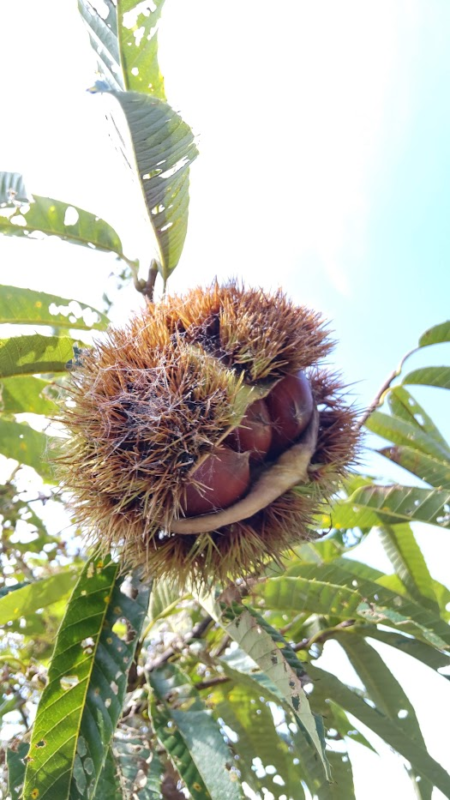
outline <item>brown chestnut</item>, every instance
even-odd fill
[[[266,398],[266,402],[273,426],[270,456],[277,456],[293,444],[307,427],[312,417],[314,405],[310,384],[304,372],[299,371],[294,375],[288,375],[277,384]]]
[[[249,486],[250,482],[249,453],[239,453],[226,446],[222,445],[216,448],[199,466],[191,475],[191,480],[186,483],[181,501],[181,506],[185,516],[191,517],[225,509],[232,505],[243,496]]]
[[[272,426],[269,411],[264,400],[260,399],[249,406],[239,426],[231,432],[225,440],[225,444],[239,452],[250,451],[250,459],[254,461],[261,461],[268,451],[271,445],[272,437]]]

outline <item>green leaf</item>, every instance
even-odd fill
[[[58,408],[51,398],[52,393],[56,396],[56,388],[53,382],[38,378],[29,376],[14,377],[6,378],[0,382],[0,412],[7,414],[32,413],[46,415],[51,415],[56,413]]]
[[[426,455],[417,450],[404,446],[394,446],[379,449],[379,453],[429,484],[437,488],[450,489],[450,461],[446,459],[437,459]]]
[[[149,617],[152,622],[175,613],[177,607],[180,602],[187,594],[182,592],[176,582],[172,579],[158,579],[154,584],[151,596],[149,610]]]
[[[140,583],[136,574],[129,580],[117,579],[119,565],[110,561],[106,565],[98,558],[87,563],[75,588],[59,631],[48,675],[48,683],[41,697],[31,739],[30,758],[27,766],[23,800],[49,800],[53,798],[79,800],[94,792],[121,710],[127,687],[127,674],[131,664],[148,605],[149,587]]]
[[[113,741],[113,745],[109,748],[103,768],[96,789],[95,800],[124,800],[124,798],[134,798],[134,800],[158,800],[161,796],[159,789],[161,784],[162,766],[156,753],[151,754],[149,744],[146,738],[137,731],[121,725],[115,735]]]
[[[16,460],[20,463],[34,468],[43,478],[52,481],[53,475],[48,459],[49,438],[46,434],[34,430],[26,423],[21,423],[0,418],[0,451],[3,456]]]
[[[144,5],[140,0],[119,0],[117,6],[110,0],[104,0],[101,17],[94,4],[88,0],[79,0],[78,6],[89,33],[90,40],[98,61],[98,73],[112,89],[125,89],[143,92],[165,100],[164,81],[159,68],[157,54],[158,46],[157,37],[158,25],[164,0],[155,0]]]
[[[419,428],[423,432],[433,438],[442,445],[444,449],[449,449],[447,442],[438,429],[431,418],[417,401],[404,386],[396,386],[390,389],[387,397],[390,408],[394,417],[399,417]]]
[[[29,198],[25,185],[23,177],[20,173],[0,172],[0,206],[28,202]]]
[[[0,323],[29,324],[38,324],[77,329],[88,330],[92,329],[105,330],[109,321],[105,315],[88,305],[45,293],[16,287],[3,285],[0,289]]]
[[[23,783],[25,771],[25,759],[28,753],[30,743],[22,741],[15,746],[7,749],[6,753],[6,757],[8,769],[8,788],[11,800],[19,800]]]
[[[356,800],[354,787],[352,766],[348,755],[344,753],[327,750],[327,756],[330,762],[332,779],[329,791],[331,800]]]
[[[433,610],[439,613],[439,608],[433,586],[433,582],[422,552],[416,541],[409,525],[398,525],[394,526],[384,526],[380,531],[381,542],[397,574],[411,597],[419,603],[423,603]]]
[[[98,781],[95,793],[93,800],[123,800],[124,795],[122,789],[121,782],[117,767],[111,747],[108,750]]]
[[[154,700],[150,703],[151,717],[156,736],[188,789],[193,800],[210,800],[211,796],[206,788],[201,775],[180,732],[175,726],[168,709],[164,706],[159,708]]]
[[[28,584],[17,589],[13,586],[8,593],[0,597],[0,626],[6,625],[8,622],[32,615],[39,609],[46,607],[66,596],[72,589],[78,577],[77,571],[65,571],[36,582]]]
[[[439,343],[450,341],[450,321],[448,321],[437,325],[429,329],[423,334],[419,340],[419,347],[423,347]]]
[[[210,715],[190,681],[174,664],[167,664],[162,668],[150,672],[150,684],[157,697],[164,703],[166,720],[168,715],[181,737],[196,768],[201,776],[203,785],[199,790],[199,794],[193,794],[193,783],[187,784],[189,790],[195,797],[204,798],[203,786],[214,800],[239,800],[242,795],[236,771],[232,769],[232,754],[225,743],[217,723]],[[159,720],[157,734],[159,738],[163,735],[161,727],[168,729],[172,734],[172,727],[166,722],[162,725]],[[176,709],[170,703],[168,697],[176,699]],[[172,751],[163,743],[170,756]],[[181,749],[179,740],[176,748]]]
[[[420,661],[427,666],[436,671],[440,669],[448,669],[450,666],[450,655],[446,654],[427,644],[411,637],[403,635],[399,632],[389,631],[372,626],[355,628],[355,632],[380,641]]]
[[[289,648],[295,659],[293,651],[287,645],[280,650],[273,636],[267,631],[268,623],[262,625],[262,618],[252,609],[245,608],[241,611],[237,606],[235,618],[225,626],[226,631],[256,663],[276,687],[282,697],[287,702],[295,717],[318,753],[326,773],[328,768],[324,756],[324,748],[318,732],[316,720],[312,713],[299,676],[305,672],[300,662],[296,658],[297,664],[293,665],[292,657],[286,659],[286,652]],[[232,609],[227,609],[229,617],[232,613]]]
[[[112,252],[125,259],[120,238],[111,226],[94,214],[68,203],[51,198],[33,195],[28,202],[19,205],[15,204],[0,207],[0,234],[30,238],[42,238],[42,233],[48,236],[56,236],[73,244],[77,244],[107,252]]]
[[[374,709],[362,698],[333,675],[309,663],[308,669],[313,680],[319,682],[330,697],[378,735],[388,744],[410,762],[415,771],[442,791],[446,797],[450,798],[450,775],[431,757],[423,746],[406,735],[398,723],[390,719],[378,709]]]
[[[398,485],[386,486],[378,486],[372,485],[356,491],[347,501],[335,503],[332,513],[332,521],[333,527],[346,529],[354,527],[367,528],[388,523],[392,525],[396,523],[418,521],[435,525],[445,528],[450,528],[450,516],[449,512],[450,492],[442,489],[432,489],[412,488]]]
[[[450,389],[450,367],[442,366],[440,367],[429,367],[417,369],[411,372],[402,379],[404,384],[426,385]]]
[[[86,25],[93,50],[96,54],[98,74],[103,78],[110,87],[119,90],[125,88],[124,79],[120,64],[119,47],[117,37],[117,13],[116,4],[111,0],[103,0],[103,11],[101,16],[89,0],[78,0],[78,9]]]
[[[198,154],[191,129],[171,107],[162,100],[135,92],[111,92],[123,110],[131,138],[132,156],[131,161],[135,162],[149,220],[154,232],[159,250],[159,269],[165,282],[180,260],[187,230],[189,193],[189,166]]]
[[[143,6],[141,0],[119,0],[118,9],[118,34],[121,64],[124,77],[125,88],[130,90],[144,92],[165,101],[164,80],[159,68],[157,53],[158,49],[157,31],[164,0],[156,0]],[[135,34],[139,29],[139,39]]]
[[[446,459],[450,459],[450,450],[447,444],[441,442],[419,429],[416,423],[409,423],[402,419],[390,416],[381,412],[374,412],[369,418],[366,423],[366,427],[374,433],[396,444],[405,445],[411,448],[421,451],[427,455],[441,460]]]
[[[270,579],[265,584],[255,588],[254,592],[263,597],[267,608],[286,611],[294,609],[297,613],[302,610],[323,615],[337,617],[342,620],[358,618],[374,623],[397,627],[439,648],[450,647],[450,630],[448,625],[436,614],[405,596],[384,587],[379,583],[366,579],[360,575],[354,578],[351,570],[353,565],[350,559],[341,559],[319,566],[299,565],[290,569],[288,576]]]
[[[68,337],[46,336],[39,334],[21,336],[0,340],[0,378],[13,376],[52,373],[67,372],[68,368],[68,362],[73,358],[74,350],[81,343]]]

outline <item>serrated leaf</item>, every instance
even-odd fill
[[[439,460],[424,454],[417,450],[404,446],[394,446],[379,449],[379,453],[429,484],[437,488],[450,489],[450,461],[442,459]]]
[[[29,742],[20,742],[14,747],[9,747],[6,752],[6,757],[8,769],[8,788],[11,800],[19,800],[23,786],[25,771],[25,759],[28,753],[29,747]]]
[[[56,388],[51,381],[29,376],[17,376],[3,379],[0,383],[0,412],[7,414],[32,413],[46,415],[56,414],[58,408],[51,398],[52,393],[56,396]]]
[[[278,610],[304,609],[306,611],[346,619],[360,618],[375,624],[379,623],[393,627],[398,627],[439,648],[450,647],[450,630],[448,625],[436,614],[405,596],[384,587],[379,583],[360,576],[354,578],[351,570],[353,565],[350,559],[342,560],[318,566],[306,565],[299,565],[290,569],[288,576],[270,579],[262,585],[255,588],[255,593],[264,598],[266,607]],[[346,568],[347,561],[349,565],[348,572]]]
[[[106,329],[109,321],[105,315],[88,305],[42,292],[10,286],[2,285],[0,289],[0,323],[21,324],[34,324],[47,325],[68,328],[89,330],[93,329],[100,330]]]
[[[450,320],[437,325],[427,330],[419,339],[419,347],[423,347],[439,343],[450,341]]]
[[[175,768],[184,782],[194,800],[210,800],[210,795],[206,788],[201,775],[190,754],[189,749],[180,732],[175,726],[168,709],[164,706],[159,708],[153,700],[151,706],[151,717],[154,729],[160,743],[165,750]]]
[[[325,773],[327,773],[327,765],[325,760],[323,743],[320,739],[315,718],[311,711],[307,697],[303,689],[299,676],[305,670],[297,659],[298,669],[292,665],[291,659],[287,660],[285,652],[278,648],[272,637],[261,623],[258,615],[246,607],[230,622],[226,626],[226,631],[239,645],[259,666],[276,687],[292,710],[296,718],[317,751],[322,762]]]
[[[46,607],[60,600],[70,592],[78,577],[77,572],[72,570],[63,572],[17,588],[13,586],[9,592],[5,586],[6,592],[0,599],[0,625],[5,625],[9,622],[35,613],[38,609]]]
[[[354,527],[369,528],[382,524],[394,524],[404,522],[420,521],[446,528],[450,528],[450,516],[449,512],[450,492],[445,490],[413,488],[398,485],[386,486],[376,486],[372,485],[356,491],[347,501],[335,503],[332,513],[333,527],[346,529]]]
[[[66,202],[50,198],[33,195],[28,202],[19,205],[15,204],[0,207],[0,234],[30,238],[42,238],[42,233],[46,236],[56,236],[73,244],[77,244],[107,252],[112,252],[124,259],[121,241],[118,235],[110,225],[92,213]]]
[[[380,540],[397,574],[411,597],[419,603],[423,603],[439,614],[439,609],[433,586],[433,582],[422,552],[416,541],[409,525],[398,525],[394,526],[385,526],[380,529]]]
[[[27,424],[0,418],[0,453],[5,457],[17,460],[20,463],[32,467],[46,480],[53,481],[53,472],[49,463],[48,457],[49,437],[44,433],[36,431]]]
[[[427,666],[436,671],[440,669],[448,669],[450,666],[450,654],[446,654],[427,644],[419,640],[409,636],[405,636],[398,632],[383,630],[373,626],[367,626],[367,628],[357,628],[356,632],[384,643],[420,661]]]
[[[39,334],[21,336],[0,340],[0,378],[23,375],[68,372],[68,363],[73,358],[74,348],[82,343],[69,337],[47,336]]]
[[[166,711],[179,732],[192,760],[201,776],[204,786],[214,800],[239,800],[242,796],[236,773],[232,768],[232,755],[224,741],[217,723],[210,715],[190,681],[174,664],[166,664],[165,666],[150,673],[150,683],[156,695],[165,705]],[[169,702],[168,697],[176,699],[176,708]],[[192,784],[187,787],[192,792]],[[199,794],[199,798],[205,795]]]
[[[50,800],[54,797],[60,800],[81,800],[94,792],[122,706],[127,686],[127,676],[148,606],[149,586],[140,583],[136,574],[129,582],[117,577],[120,565],[109,561],[106,565],[98,558],[87,563],[74,590],[58,635],[48,675],[48,683],[41,697],[31,739],[30,756],[27,767],[23,800]],[[121,620],[127,635],[121,639],[113,627]]]
[[[409,761],[417,773],[429,781],[443,792],[446,797],[450,797],[450,776],[428,753],[424,747],[407,736],[397,723],[390,719],[378,709],[374,709],[368,704],[354,691],[346,686],[335,676],[309,663],[308,668],[314,681],[320,681],[323,688],[332,699],[381,737],[388,744]]]
[[[96,55],[98,72],[110,87],[119,90],[125,88],[120,62],[119,47],[117,37],[117,13],[116,4],[111,0],[103,0],[101,16],[89,0],[78,0],[78,9],[87,27],[91,44]]]
[[[387,398],[390,408],[394,417],[399,417],[416,426],[422,431],[433,438],[442,445],[444,449],[448,449],[448,444],[432,420],[425,410],[410,393],[404,386],[398,385],[390,389]]]
[[[135,162],[148,217],[156,239],[159,251],[159,269],[165,282],[180,260],[187,230],[189,195],[189,166],[198,154],[191,129],[167,103],[157,98],[135,92],[109,92],[121,106],[128,127],[129,141],[121,143],[123,150],[130,153],[129,163]]]
[[[28,202],[29,196],[27,192],[22,174],[9,172],[0,172],[0,206],[9,205]]]
[[[417,369],[411,372],[403,378],[403,384],[426,385],[450,389],[450,367],[442,366],[440,367],[429,367]]]
[[[418,428],[416,423],[409,423],[402,419],[390,416],[381,412],[373,412],[365,424],[368,429],[374,433],[396,444],[409,446],[439,460],[446,460],[450,459],[450,450],[447,444],[442,443]]]

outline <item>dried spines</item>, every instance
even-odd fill
[[[279,290],[274,296],[255,289],[245,290],[234,283],[221,287],[215,284],[208,289],[195,289],[182,296],[173,296],[162,305],[159,312],[165,319],[169,330],[181,333],[186,340],[200,345],[234,369],[243,371],[248,381],[253,382],[268,378],[275,379],[307,367],[323,358],[332,348],[321,316],[305,307],[297,307]]]
[[[280,292],[271,297],[258,290],[244,290],[234,282],[228,286],[193,290],[183,297],[173,297],[135,317],[126,329],[113,331],[73,375],[72,402],[64,411],[64,419],[73,436],[60,461],[66,485],[73,490],[79,519],[91,532],[91,539],[105,551],[119,547],[125,566],[142,565],[153,575],[170,575],[201,582],[218,580],[252,571],[298,541],[312,537],[309,524],[323,497],[331,495],[356,447],[355,413],[341,400],[339,379],[317,368],[317,363],[331,349],[321,317],[305,308],[296,308]],[[172,518],[180,516],[181,492],[193,468],[224,439],[231,426],[238,425],[242,381],[251,386],[255,382],[276,380],[306,367],[320,415],[319,438],[309,470],[310,485],[286,492],[255,516],[210,533],[196,536],[167,534]]]

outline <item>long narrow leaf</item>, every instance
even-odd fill
[[[403,378],[403,383],[405,384],[426,385],[450,389],[450,367],[444,366],[440,367],[429,367],[417,369],[411,372]]]
[[[423,347],[439,343],[450,341],[450,320],[437,325],[426,331],[419,339],[419,347]]]
[[[158,44],[157,37],[158,25],[161,13],[165,0],[152,0],[142,4],[142,0],[119,0],[117,21],[120,58],[125,87],[127,90],[145,92],[165,101],[164,80],[159,68],[158,59]]]
[[[2,285],[0,289],[0,323],[21,324],[35,324],[87,330],[93,329],[104,330],[108,324],[108,319],[105,315],[88,305],[42,292],[10,286]]]
[[[436,488],[450,489],[450,459],[439,459],[427,455],[415,449],[404,446],[392,446],[394,447],[381,448],[378,452],[382,455],[418,477],[425,482]]]
[[[120,90],[125,88],[120,62],[119,47],[117,37],[117,8],[113,0],[104,0],[101,14],[90,0],[78,0],[78,9],[87,27],[91,44],[97,60],[97,69],[99,74],[111,88]]]
[[[419,521],[445,528],[450,528],[450,515],[449,510],[450,494],[448,490],[413,488],[398,485],[388,486],[377,486],[371,485],[357,491],[346,501],[336,503],[332,512],[332,523],[334,527],[347,529],[352,527],[367,528],[387,523],[392,525],[397,523]]]
[[[406,735],[398,724],[394,722],[378,710],[374,709],[357,694],[345,685],[335,676],[310,664],[308,668],[314,681],[320,681],[330,697],[377,734],[400,754],[409,761],[418,774],[441,790],[446,797],[450,799],[450,776],[428,753],[426,749]]]
[[[110,92],[122,108],[128,128],[129,141],[121,143],[123,150],[130,153],[129,163],[135,163],[148,217],[157,241],[159,252],[159,269],[165,282],[178,263],[184,244],[187,230],[189,195],[189,166],[198,154],[191,129],[167,103],[157,98],[135,92]]]
[[[236,773],[232,768],[230,760],[231,754],[224,741],[217,724],[210,715],[190,681],[175,665],[168,664],[163,668],[157,669],[150,674],[150,683],[156,695],[165,705],[166,712],[176,727],[183,740],[208,792],[214,800],[239,800],[242,796]],[[167,698],[176,698],[177,702],[174,708]]]
[[[395,526],[384,526],[380,531],[381,542],[397,574],[412,598],[419,603],[423,603],[439,614],[439,609],[433,586],[433,582],[423,554],[416,541],[409,525],[397,525]]]
[[[399,417],[419,428],[423,432],[433,438],[448,450],[448,445],[445,439],[436,426],[434,422],[424,409],[404,386],[398,385],[390,389],[387,398],[390,408],[394,417]]]
[[[448,446],[443,444],[431,436],[419,429],[416,423],[407,422],[403,419],[390,416],[381,412],[374,412],[369,418],[366,423],[366,427],[375,434],[387,439],[395,444],[404,445],[420,451],[427,455],[441,459],[450,458],[450,450]]]
[[[110,562],[105,566],[100,560],[94,559],[87,564],[74,591],[59,632],[48,676],[48,683],[41,698],[33,731],[25,780],[24,800],[51,800],[56,797],[60,800],[80,800],[93,793],[104,764],[110,742],[121,711],[127,685],[127,674],[131,664],[148,603],[149,589],[135,578],[131,585],[117,578],[118,564]],[[126,632],[122,639],[116,631],[118,621]]]

